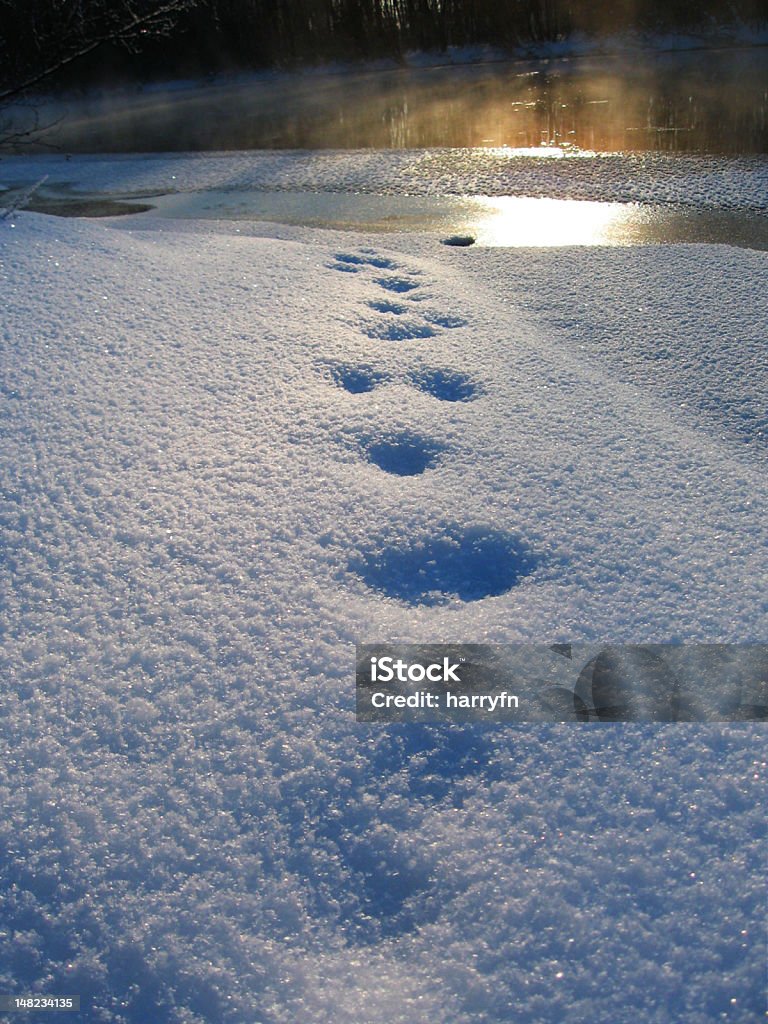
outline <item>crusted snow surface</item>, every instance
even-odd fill
[[[723,247],[666,247],[618,252],[454,250],[424,236],[375,237],[264,226],[143,221],[73,222],[20,213],[0,233],[2,268],[2,682],[0,991],[81,994],[81,1020],[103,1024],[394,1024],[754,1022],[763,1010],[764,752],[762,726],[486,727],[364,726],[354,723],[354,641],[744,641],[767,635],[764,437],[739,412],[743,396],[756,403],[764,367],[766,255]],[[403,578],[416,566],[421,584],[403,597]],[[477,585],[462,591],[458,563]]]
[[[763,155],[734,157],[694,154],[638,153],[593,153],[546,147],[536,154],[503,148],[330,151],[251,151],[238,154],[224,153],[125,155],[4,157],[2,174],[7,183],[36,180],[47,173],[50,184],[66,183],[81,191],[115,194],[160,193],[213,189],[333,191],[423,196],[427,195],[550,196],[565,199],[650,203],[670,203],[707,208],[768,210],[768,159]]]

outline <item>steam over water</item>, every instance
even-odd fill
[[[588,58],[364,73],[265,75],[244,82],[165,90],[155,87],[139,95],[108,95],[68,101],[62,120],[50,129],[44,140],[72,152],[142,152],[265,149],[334,149],[570,145],[592,150],[703,151],[721,153],[768,152],[768,94],[766,90],[766,48]],[[37,112],[42,124],[61,115],[60,106]]]

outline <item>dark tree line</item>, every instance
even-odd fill
[[[119,46],[127,53],[139,53],[146,39],[169,38],[178,25],[180,17],[191,10],[197,0],[0,0],[0,103],[14,99],[55,75],[64,73],[74,65],[80,68],[87,65],[89,57],[104,48]]]
[[[504,47],[559,39],[578,31],[592,35],[632,29],[649,30],[692,28],[726,18],[753,21],[765,20],[764,0],[627,0],[329,0],[0,0],[0,95],[48,79],[55,73],[60,84],[80,84],[117,77],[142,78],[299,64],[344,59],[397,58],[409,50],[440,50],[452,45],[492,44]]]

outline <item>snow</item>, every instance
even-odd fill
[[[669,203],[700,208],[731,210],[768,210],[768,160],[764,155],[729,157],[658,153],[594,153],[548,146],[533,153],[506,148],[319,151],[250,151],[237,154],[219,153],[122,155],[5,157],[2,162],[4,183],[35,181],[46,174],[51,185],[65,183],[75,191],[120,196],[150,196],[154,194],[268,190],[419,196],[469,195],[546,197],[607,202]]]
[[[259,224],[138,217],[88,222],[17,213],[1,226],[3,630],[0,990],[81,994],[82,1020],[102,1024],[301,1024],[661,1022],[752,1024],[762,1012],[765,929],[763,726],[469,727],[356,725],[354,718],[354,643],[764,641],[767,632],[764,437],[766,254],[719,245],[531,250],[452,248],[431,235],[366,235]],[[504,158],[371,153],[3,161],[5,184],[44,174],[92,189],[185,188],[290,181],[292,185],[449,188],[478,168],[502,189]],[[701,189],[738,209],[765,202],[750,161],[670,161],[640,180],[634,158],[597,160],[587,192],[682,195]],[[507,592],[458,596],[445,571],[403,601],[401,568],[416,551],[435,563],[471,549],[488,572],[511,552],[523,553]],[[544,194],[572,158],[519,164]]]

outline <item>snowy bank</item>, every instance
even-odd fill
[[[766,632],[765,435],[758,426],[765,381],[764,331],[768,270],[765,253],[706,246],[541,251],[452,250],[425,236],[365,236],[255,225],[160,221],[149,216],[95,224],[22,214],[0,226],[2,293],[3,668],[2,709],[2,989],[81,993],[89,1023],[464,1024],[753,1021],[762,1010],[762,726],[579,729],[373,728],[354,724],[354,641],[765,640]],[[79,186],[116,188],[203,187],[219,157],[78,162]],[[478,573],[512,551],[525,551],[519,574],[504,594],[461,601],[439,564],[462,544],[474,551]],[[232,185],[286,172],[286,158],[249,155],[232,161]],[[425,599],[399,600],[396,573],[415,558],[426,575]],[[298,178],[328,181],[339,158],[298,156]],[[393,154],[381,174],[408,173],[442,155]],[[356,153],[340,164],[347,186],[356,167],[373,159]],[[3,180],[11,183],[24,162],[3,161]]]
[[[466,195],[550,197],[611,202],[669,203],[702,208],[768,211],[768,156],[731,157],[651,153],[588,153],[552,147],[523,152],[510,149],[439,149],[380,151],[253,151],[234,153],[62,156],[4,157],[0,163],[3,184],[30,183],[47,174],[49,185],[64,185],[78,193],[133,196],[212,190],[299,190],[421,196]]]

